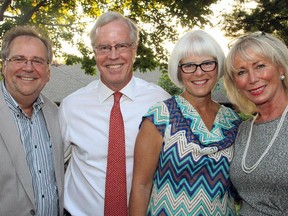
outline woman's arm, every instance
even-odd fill
[[[144,216],[146,212],[148,205],[149,200],[152,187],[153,177],[157,166],[162,145],[162,137],[160,133],[155,126],[150,120],[146,119],[143,122],[136,139],[134,154],[134,166],[133,173],[132,188],[130,196],[129,207],[129,216]]]

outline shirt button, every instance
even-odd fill
[[[31,210],[30,211],[31,216],[32,215],[36,215],[35,210],[33,209]]]

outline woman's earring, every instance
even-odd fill
[[[281,79],[282,81],[285,79],[285,75],[281,75],[280,77],[280,81]]]

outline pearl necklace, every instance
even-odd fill
[[[258,160],[253,166],[249,167],[248,168],[245,164],[245,161],[248,149],[250,144],[252,133],[252,131],[254,123],[258,116],[258,112],[257,114],[253,119],[252,123],[251,124],[250,130],[247,142],[243,155],[241,163],[242,170],[246,173],[251,174],[249,173],[253,172],[260,163],[261,161],[270,149],[272,146],[283,124],[286,114],[288,110],[288,106],[287,105],[283,113],[279,122],[276,130],[274,134],[272,139],[264,152]]]

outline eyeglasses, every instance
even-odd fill
[[[15,64],[20,67],[23,67],[27,65],[30,60],[31,64],[32,65],[37,69],[41,69],[45,66],[49,64],[50,63],[46,60],[40,57],[36,57],[32,59],[28,59],[23,56],[13,56],[15,57],[7,58],[6,59],[6,60]]]
[[[205,61],[200,64],[196,64],[191,62],[180,64],[178,66],[182,71],[184,73],[194,73],[197,69],[199,66],[203,72],[209,72],[213,71],[216,67],[217,66],[217,62],[215,61]]]
[[[96,52],[97,53],[103,55],[108,54],[112,52],[112,48],[114,47],[116,51],[120,52],[118,53],[123,53],[128,51],[129,49],[134,43],[120,43],[113,46],[109,45],[96,45],[93,47]]]

